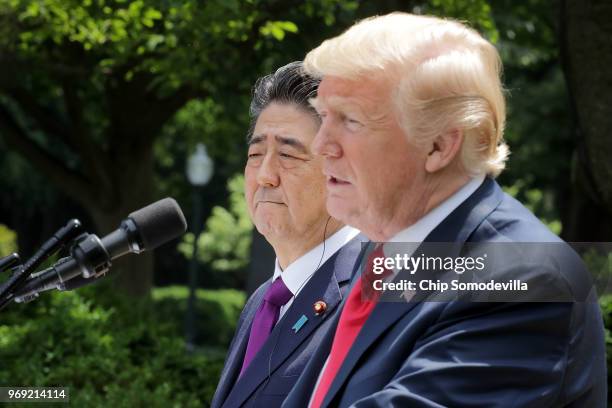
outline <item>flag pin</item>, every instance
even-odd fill
[[[308,320],[308,318],[304,315],[302,315],[295,323],[292,328],[295,334],[296,333],[301,329]]]

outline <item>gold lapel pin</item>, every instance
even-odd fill
[[[313,306],[313,309],[315,313],[315,315],[319,315],[323,314],[326,310],[327,309],[327,305],[324,301],[318,300],[320,301],[315,302]]]

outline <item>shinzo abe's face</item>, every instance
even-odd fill
[[[318,230],[324,225],[328,217],[325,205],[326,193],[325,184],[326,180],[321,167],[322,159],[312,154],[310,146],[320,125],[318,119],[312,114],[294,104],[283,104],[273,102],[262,111],[257,120],[249,145],[247,162],[245,168],[245,194],[250,216],[257,229],[273,245],[281,240],[297,240],[304,239]]]

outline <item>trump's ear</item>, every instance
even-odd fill
[[[447,167],[455,158],[459,154],[463,140],[463,133],[458,129],[454,129],[438,136],[431,142],[425,164],[425,168],[428,173],[435,173]]]

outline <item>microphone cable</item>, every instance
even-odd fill
[[[271,353],[270,351],[268,360],[267,375],[264,385],[260,388],[255,397],[264,389],[266,384],[271,380],[271,366],[272,358],[277,347],[279,338],[281,333],[284,328],[284,324],[286,323],[286,319],[281,318],[277,325],[279,325],[279,329],[276,333]],[[318,263],[312,275],[314,275],[321,265],[323,259],[325,254],[326,248],[326,241],[327,229],[332,217],[329,215],[324,227],[323,236],[323,246],[321,255]],[[302,288],[311,279],[308,279],[300,285],[296,292],[295,299],[297,296],[300,292]]]

